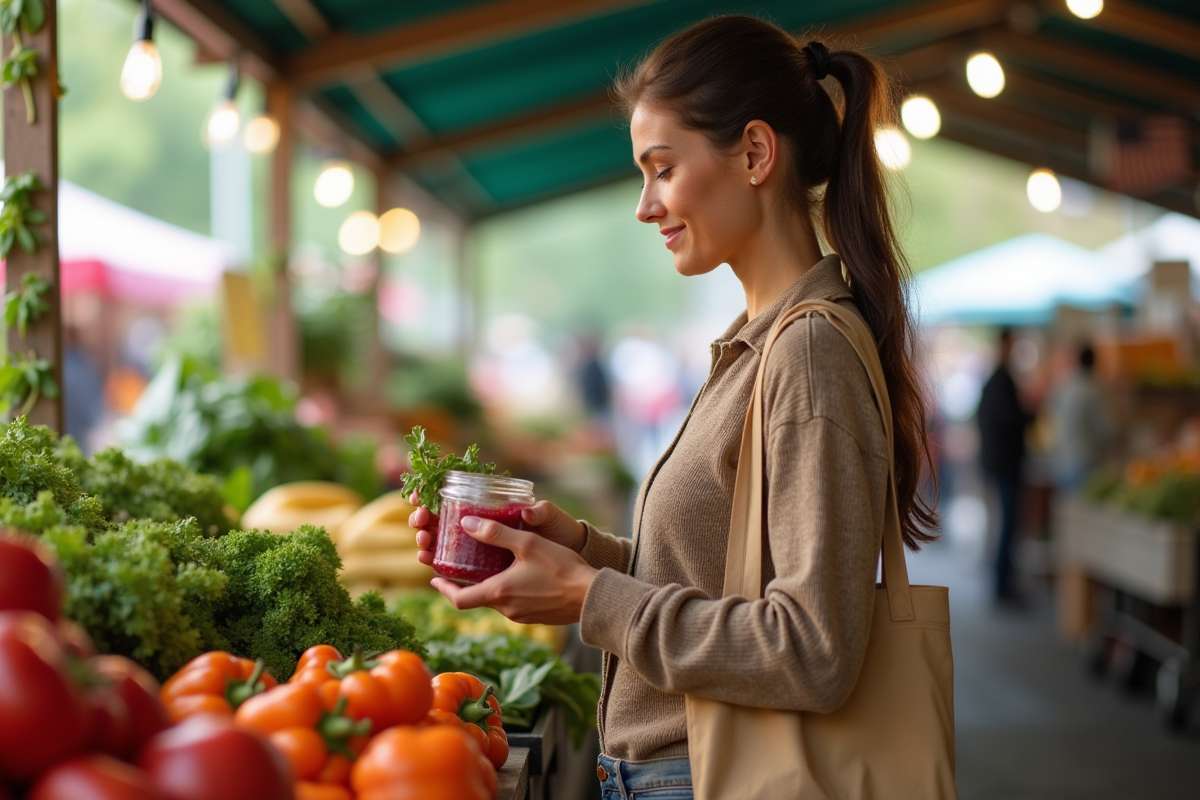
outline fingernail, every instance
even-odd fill
[[[462,528],[469,533],[472,533],[477,531],[480,525],[480,520],[478,517],[470,516],[462,517],[461,524]]]

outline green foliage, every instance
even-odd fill
[[[42,0],[0,0],[0,29],[6,36],[11,36],[16,32],[18,23],[28,33],[35,33],[41,30],[45,22],[45,8]]]
[[[220,594],[227,579],[217,570],[189,562],[177,563],[171,558],[172,540],[198,538],[200,534],[193,520],[176,523],[134,521],[95,536],[91,544],[86,530],[80,527],[55,527],[44,532],[43,538],[57,556],[68,577],[64,615],[84,626],[101,652],[123,654],[137,661],[162,680],[203,650],[206,643],[204,611]]]
[[[21,34],[22,29],[29,34],[37,33],[45,24],[45,8],[42,0],[0,0],[0,30],[12,38],[13,48],[0,64],[0,71],[4,90],[20,83],[24,95],[28,125],[36,122],[36,113],[30,80],[38,74],[37,51],[33,48],[24,46]]]
[[[301,342],[301,363],[305,373],[343,380],[350,380],[353,368],[362,366],[369,347],[372,325],[376,324],[375,296],[371,293],[351,293],[339,291],[332,294],[311,298],[301,298],[296,310]]]
[[[145,464],[135,463],[117,448],[108,448],[97,454],[90,463],[84,460],[76,469],[83,490],[96,498],[102,505],[105,517],[119,524],[130,519],[177,522],[187,517],[194,518],[203,534],[209,536],[226,534],[236,522],[227,516],[221,483],[211,476],[199,474],[170,459],[160,458]]]
[[[415,426],[411,434],[404,437],[411,448],[411,471],[403,476],[402,488],[406,495],[416,491],[421,505],[431,510],[435,514],[439,513],[442,499],[438,493],[449,471],[459,471],[486,474],[495,474],[497,467],[492,463],[480,463],[478,457],[478,445],[470,444],[464,457],[451,454],[440,456],[440,445],[427,441],[425,431],[421,426]]]
[[[481,418],[481,406],[469,387],[466,362],[457,358],[446,358],[433,361],[413,361],[405,363],[393,373],[387,385],[388,402],[400,408],[431,405],[441,408],[457,419],[465,421],[475,421]]]
[[[58,396],[59,388],[53,374],[55,369],[48,359],[40,358],[32,351],[25,355],[8,353],[0,362],[0,410],[7,412],[19,405],[18,415],[27,416],[42,396],[53,398]]]
[[[229,483],[240,470],[249,470],[252,499],[276,485],[303,480],[327,480],[348,484],[368,498],[377,497],[382,488],[380,479],[367,474],[361,446],[345,451],[336,447],[323,429],[302,426],[295,418],[296,393],[292,388],[269,376],[223,377],[192,361],[171,356],[150,383],[136,409],[119,431],[128,456],[138,462],[167,456],[196,471],[217,477],[236,493],[232,500],[244,495],[244,475]],[[373,471],[373,452],[368,460]]]
[[[1084,486],[1081,493],[1083,497],[1098,503],[1108,503],[1118,508],[1155,519],[1186,523],[1200,523],[1200,475],[1181,471],[1169,471],[1144,486],[1132,486],[1124,481],[1121,474],[1113,469],[1096,473]]]
[[[600,694],[600,677],[594,673],[577,673],[548,648],[519,635],[503,634],[465,634],[448,641],[436,640],[428,642],[430,668],[436,673],[461,671],[473,674],[485,683],[496,686],[506,728],[530,728],[542,703],[555,704],[563,713],[568,730],[577,748],[596,723],[595,714]]]
[[[194,540],[178,554],[181,559],[192,560],[223,572],[230,580],[225,592],[212,604],[213,638],[207,645],[266,660],[270,672],[282,681],[290,676],[302,651],[313,645],[326,642],[348,653],[359,644],[369,653],[401,648],[424,655],[424,649],[412,626],[398,615],[389,613],[379,595],[368,593],[354,602],[336,577],[341,561],[333,544],[323,529],[303,526],[291,535],[279,535],[255,531],[233,533],[216,539]]]
[[[22,289],[8,292],[5,301],[5,318],[7,327],[17,327],[20,337],[26,337],[28,325],[38,319],[49,309],[49,305],[43,297],[50,289],[51,285],[30,271],[22,275]]]
[[[24,505],[34,502],[42,492],[50,492],[55,504],[66,510],[81,499],[83,493],[76,475],[59,460],[57,452],[59,442],[55,433],[45,426],[30,426],[26,418],[21,417],[3,427],[3,435],[0,439],[0,496],[12,500],[15,504]]]
[[[47,222],[47,215],[33,207],[31,197],[33,192],[42,191],[44,187],[35,173],[31,170],[7,177],[4,186],[0,193],[0,201],[3,205],[0,209],[0,258],[6,258],[16,242],[27,252],[33,253],[40,244],[45,244],[46,240],[41,232],[28,226]]]

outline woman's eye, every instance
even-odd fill
[[[668,167],[659,172],[656,174],[655,179],[661,179],[671,172],[674,167]]]

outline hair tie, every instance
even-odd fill
[[[828,70],[830,54],[828,49],[822,42],[816,41],[810,41],[803,49],[814,68],[815,72],[815,77],[818,81],[824,79],[828,74]]]

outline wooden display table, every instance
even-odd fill
[[[497,800],[524,800],[528,796],[529,782],[529,749],[521,747],[512,747],[505,765],[498,771]]]

